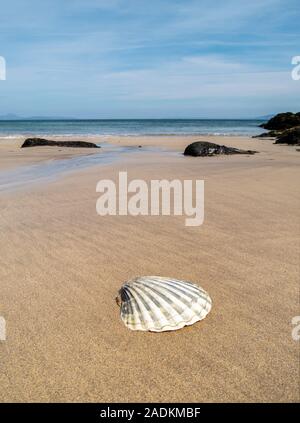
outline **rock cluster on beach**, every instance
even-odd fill
[[[29,138],[24,141],[24,142],[21,147],[22,148],[28,147],[43,146],[52,146],[63,147],[84,148],[99,148],[101,147],[91,142],[79,141],[55,141],[39,138]]]
[[[281,131],[273,130],[271,131],[265,132],[258,135],[253,136],[252,138],[274,138],[281,134],[283,132]]]
[[[288,113],[280,113],[273,117],[267,122],[260,125],[261,128],[271,130],[254,137],[257,138],[266,138],[264,137],[276,138],[275,144],[281,144],[300,145],[300,112],[296,113],[286,112]]]
[[[260,127],[261,127],[268,130],[283,130],[292,128],[300,125],[300,112],[296,113],[287,112],[285,113],[280,113],[271,118],[268,122],[261,124]]]
[[[257,151],[247,150],[243,150],[213,143],[204,141],[199,141],[191,144],[187,146],[184,152],[184,155],[193,156],[207,156],[220,155],[243,154],[253,154]]]
[[[299,126],[283,131],[276,139],[275,144],[283,144],[296,145],[300,145],[300,124]]]

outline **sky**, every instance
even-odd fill
[[[292,57],[300,55],[300,0],[257,0],[245,1],[237,0],[127,0],[0,0],[0,55],[6,59],[6,81],[0,81],[0,115],[12,113],[22,116],[34,116],[94,118],[251,118],[286,111],[300,111],[300,82],[292,79]]]

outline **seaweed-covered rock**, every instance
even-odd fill
[[[278,114],[273,117],[267,122],[260,125],[262,128],[270,130],[283,130],[291,128],[300,125],[300,112],[296,113],[286,112],[287,113],[282,113]]]
[[[281,134],[281,135],[276,138],[275,144],[283,144],[296,145],[300,145],[300,126],[299,126],[283,131]]]
[[[45,139],[39,138],[29,138],[24,141],[24,142],[21,148],[29,147],[42,146],[52,146],[63,147],[84,148],[99,148],[101,147],[91,142],[79,141],[53,141]]]
[[[191,144],[187,146],[184,152],[184,155],[193,156],[207,156],[220,155],[243,154],[253,154],[257,151],[247,150],[243,150],[213,143],[204,141],[199,141]]]
[[[253,136],[252,138],[273,138],[277,137],[281,135],[282,131],[274,130],[273,131],[265,132],[261,134]]]

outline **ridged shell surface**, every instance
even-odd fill
[[[158,332],[176,330],[204,319],[211,309],[212,303],[211,299],[207,293],[200,287],[192,283],[180,280],[155,276],[146,276],[133,279],[124,284],[119,292],[121,299],[120,310],[121,318],[126,326],[132,330],[151,331]]]

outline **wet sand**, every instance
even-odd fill
[[[254,140],[249,138],[205,137],[231,146],[260,151],[257,155],[199,158],[184,157],[181,153],[186,145],[199,137],[104,137],[110,144],[130,146],[142,145],[142,151],[124,156],[113,162],[86,167],[70,173],[62,172],[56,179],[38,184],[29,184],[21,190],[0,193],[1,224],[0,243],[0,313],[7,321],[7,340],[0,343],[0,401],[125,401],[299,401],[299,345],[291,337],[291,318],[299,313],[299,152],[293,147],[275,145],[269,140]],[[166,275],[193,281],[209,292],[213,300],[213,309],[205,320],[176,332],[157,334],[130,331],[122,324],[114,299],[121,284],[132,277],[147,274]],[[203,226],[190,228],[184,225],[184,217],[140,217],[122,216],[98,217],[95,208],[98,195],[95,190],[99,179],[116,179],[121,170],[127,170],[129,178],[154,179],[205,179],[205,220]],[[18,149],[20,140],[10,140],[5,144],[0,142],[0,173],[24,166],[83,155],[83,151],[52,148]],[[147,150],[144,146],[161,147],[163,151]]]

